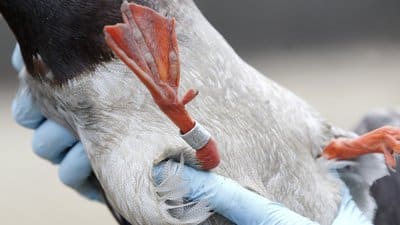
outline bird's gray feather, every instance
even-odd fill
[[[316,158],[328,141],[336,136],[333,129],[315,110],[293,94],[267,78],[241,60],[221,36],[200,13],[192,1],[188,0],[154,1],[149,0],[149,5],[162,14],[175,17],[177,21],[177,30],[182,66],[182,91],[194,87],[200,91],[200,96],[187,108],[195,118],[211,131],[218,143],[221,151],[222,164],[213,172],[232,178],[244,186],[272,200],[280,202],[296,212],[324,225],[330,224],[336,215],[340,199],[340,183],[337,177],[331,175],[329,164],[316,162]],[[27,85],[46,116],[70,128],[83,143],[88,154],[93,168],[113,207],[132,224],[198,224],[210,214],[204,204],[195,209],[201,214],[193,213],[188,217],[179,217],[191,211],[177,212],[168,211],[168,202],[164,201],[151,177],[152,166],[167,156],[179,155],[187,150],[187,145],[180,138],[176,129],[160,111],[138,79],[118,59],[106,64],[98,66],[96,70],[72,79],[60,86],[54,86],[23,74],[22,78]],[[165,196],[173,197],[175,205],[184,194],[177,179],[175,184],[166,183],[163,187]],[[213,216],[207,223],[212,224],[224,224],[223,220]]]

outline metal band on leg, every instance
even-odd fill
[[[195,127],[193,128],[188,132],[184,134],[181,134],[181,136],[185,141],[185,142],[189,144],[193,149],[198,150],[202,149],[209,141],[211,137],[210,133],[200,124],[196,121]]]

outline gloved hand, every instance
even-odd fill
[[[183,178],[187,183],[188,192],[187,198],[193,201],[197,201],[201,199],[206,200],[214,211],[224,216],[237,224],[266,224],[295,225],[316,224],[308,219],[291,211],[280,204],[271,201],[244,188],[232,180],[209,172],[199,171],[187,166],[182,166],[182,173]],[[76,190],[81,194],[90,199],[103,201],[101,193],[97,186],[88,179],[92,175],[92,170],[89,161],[81,143],[70,134],[65,128],[50,120],[45,119],[37,107],[32,101],[32,98],[27,90],[20,90],[19,94],[13,102],[13,114],[16,121],[23,126],[28,128],[35,129],[33,140],[33,149],[39,156],[59,165],[59,176],[62,182]],[[369,225],[371,224],[362,214],[353,201],[347,188],[343,185],[343,197],[338,216],[333,225]],[[162,178],[162,170],[165,164],[160,164],[154,168],[154,176],[156,181],[161,182]],[[16,48],[16,52],[13,56],[13,64],[19,71],[22,67],[21,58]],[[172,166],[180,166],[173,162]]]
[[[67,130],[53,121],[44,118],[37,106],[33,102],[28,90],[22,88],[12,103],[12,110],[14,119],[21,125],[28,128],[35,129],[32,145],[35,153],[39,156],[55,164],[59,165],[59,177],[62,182],[75,190],[84,196],[92,200],[103,201],[102,195],[96,183],[93,182],[91,178],[92,172],[91,166],[83,147],[81,143]],[[19,71],[24,67],[18,45],[14,51],[12,59],[14,68]]]
[[[192,201],[206,200],[214,211],[224,216],[236,224],[240,225],[245,224],[293,225],[316,225],[318,224],[288,209],[281,204],[269,200],[255,193],[244,188],[234,181],[230,179],[212,173],[196,170],[192,168],[183,166],[181,175],[184,176],[182,180],[186,181],[188,190],[187,198]],[[343,182],[342,191],[343,197],[337,218],[334,220],[333,225],[372,225],[359,209],[353,200],[348,189]],[[161,183],[162,179],[162,171],[166,163],[156,166],[153,175],[157,183]],[[179,167],[178,163],[173,163],[169,166]],[[177,169],[169,169],[169,171],[180,171]]]

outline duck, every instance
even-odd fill
[[[168,159],[174,159],[196,167],[197,162],[193,155],[193,149],[182,140],[174,124],[168,121],[146,88],[124,63],[113,52],[107,45],[103,31],[105,26],[123,22],[121,11],[122,0],[70,0],[66,1],[4,0],[0,3],[0,11],[13,32],[20,46],[26,68],[20,74],[20,86],[28,89],[44,115],[68,128],[84,144],[94,172],[113,211],[130,224],[233,224],[217,214],[210,215],[206,209],[191,218],[184,217],[186,206],[183,202],[184,193],[178,189],[181,181],[173,177],[161,187],[155,184],[152,175],[153,165]],[[192,0],[137,0],[129,2],[148,8],[161,15],[176,20],[176,37],[179,48],[181,78],[180,88],[186,90],[195,87],[200,95],[186,107],[192,116],[212,133],[218,145],[220,164],[211,171],[229,178],[249,189],[323,225],[331,224],[337,214],[341,198],[341,181],[345,182],[360,209],[372,220],[377,205],[369,193],[369,188],[375,180],[388,174],[384,156],[375,151],[335,161],[336,139],[345,138],[358,138],[355,133],[338,128],[328,122],[313,108],[293,93],[269,79],[241,59],[223,37],[205,18]],[[182,211],[177,215],[170,212],[171,207]]]

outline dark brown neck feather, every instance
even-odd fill
[[[48,69],[52,71],[54,83],[62,83],[85,72],[95,69],[98,65],[111,60],[114,57],[111,51],[105,44],[103,33],[103,28],[105,25],[114,24],[122,21],[120,10],[121,0],[8,0],[1,0],[0,5],[0,10],[15,35],[17,40],[20,45],[22,54],[27,70],[34,76],[42,76],[43,71],[41,67],[36,66],[37,59],[41,58]],[[141,1],[134,1],[138,3],[146,5]]]

